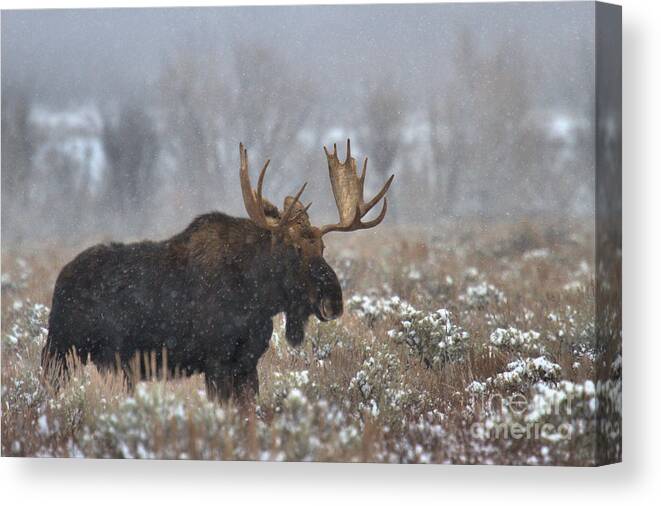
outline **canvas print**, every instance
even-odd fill
[[[373,5],[2,11],[2,457],[47,457],[594,466],[621,460],[621,24],[619,7],[591,2]]]

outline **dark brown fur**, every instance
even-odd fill
[[[62,269],[55,286],[49,325],[49,336],[41,358],[45,368],[64,364],[65,355],[74,348],[83,361],[89,358],[101,368],[112,368],[119,362],[126,371],[137,353],[157,352],[160,360],[161,350],[166,348],[168,369],[185,374],[204,372],[209,396],[224,398],[246,391],[258,392],[257,362],[270,343],[273,315],[284,312],[287,320],[286,337],[294,346],[303,340],[305,323],[312,313],[325,320],[342,313],[342,294],[336,275],[322,257],[323,242],[302,212],[300,222],[278,237],[249,220],[231,217],[221,213],[210,213],[198,217],[182,232],[165,241],[96,245],[84,251]]]

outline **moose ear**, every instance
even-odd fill
[[[307,211],[311,204],[304,206],[301,202],[297,200],[294,206],[294,219],[300,224],[310,226],[310,221],[308,216]],[[290,205],[294,202],[295,198],[291,196],[287,196],[284,200],[283,208],[288,209]]]
[[[281,216],[276,206],[266,199],[262,197],[262,205],[264,212],[265,216],[279,220]]]

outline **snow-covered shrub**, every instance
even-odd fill
[[[291,371],[284,373],[274,372],[270,384],[270,395],[268,399],[262,399],[262,403],[270,405],[277,413],[281,410],[283,402],[289,395],[292,390],[305,391],[310,382],[309,374],[308,370],[301,370],[299,371]],[[315,385],[309,385],[312,387]]]
[[[596,354],[594,346],[579,342],[577,343],[571,343],[570,350],[573,356],[577,359],[584,359],[590,362],[594,362],[596,358]]]
[[[360,401],[358,406],[360,411],[368,410],[375,418],[379,413],[379,404],[384,397],[386,390],[398,376],[398,372],[400,367],[399,360],[394,354],[382,351],[376,351],[374,354],[364,361],[361,367],[356,373],[350,381],[348,391],[359,394]]]
[[[548,339],[572,343],[579,343],[585,346],[594,347],[596,339],[596,331],[594,317],[594,313],[583,314],[573,307],[568,305],[559,310],[551,312],[546,316],[551,330]]]
[[[564,284],[562,289],[568,292],[581,292],[585,290],[585,286],[581,281],[575,280]]]
[[[478,395],[483,394],[487,391],[488,385],[486,382],[481,382],[474,379],[465,389],[465,391],[471,394]]]
[[[540,340],[540,333],[532,330],[528,331],[522,331],[514,327],[510,327],[506,329],[502,328],[498,328],[490,334],[489,339],[490,348],[497,350],[518,353],[544,353],[544,347]]]
[[[398,445],[397,452],[391,455],[389,462],[394,463],[428,463],[433,462],[433,450],[439,448],[446,447],[453,438],[448,433],[442,422],[444,417],[439,413],[435,412],[429,412],[424,415],[420,415],[416,421],[410,422],[406,428],[405,437],[402,442]]]
[[[409,353],[421,359],[427,367],[440,367],[449,362],[462,361],[467,350],[468,340],[468,333],[450,321],[453,315],[446,309],[442,309],[429,313],[417,310],[410,305],[399,315],[400,321],[398,327],[389,331],[388,336],[398,343],[405,343],[408,347]]]
[[[14,274],[4,271],[1,276],[1,286],[2,290],[6,290],[12,292],[24,289],[27,285],[32,273],[32,269],[29,263],[22,258],[18,257],[15,262],[17,272]]]
[[[464,293],[459,296],[459,300],[463,302],[472,309],[481,309],[489,306],[490,305],[501,305],[507,303],[507,299],[503,292],[493,285],[483,281],[479,284],[469,285]]]
[[[355,422],[349,419],[339,407],[324,400],[310,401],[300,389],[292,389],[284,400],[281,412],[274,421],[271,428],[263,426],[265,440],[269,441],[271,449],[263,455],[263,459],[276,460],[311,461],[346,460],[346,455],[355,455],[361,443],[361,432]]]
[[[13,368],[12,374],[11,384],[2,384],[2,398],[3,408],[7,410],[13,410],[26,412],[32,408],[37,408],[43,404],[48,395],[41,382],[40,371],[27,367],[21,367],[21,364],[17,364],[17,367]]]
[[[550,250],[547,248],[537,248],[539,249],[534,249],[526,251],[522,256],[522,259],[525,261],[540,259],[544,259],[548,258],[551,254]]]
[[[554,385],[543,382],[536,383],[533,389],[534,393],[530,404],[530,408],[526,414],[526,422],[552,421],[560,423],[570,418],[592,418],[596,411],[595,385],[590,379],[581,384],[563,380]]]
[[[531,385],[515,398],[499,398],[499,402],[495,402],[491,399],[481,405],[483,409],[477,412],[472,425],[471,436],[485,443],[497,441],[508,443],[513,439],[517,440],[522,450],[521,457],[526,464],[545,464],[563,462],[571,462],[577,459],[582,462],[594,462],[596,415],[595,385],[589,380],[583,383],[576,383],[565,381],[550,383],[540,381]]]
[[[352,346],[352,336],[337,319],[336,321],[326,322],[322,324],[314,323],[310,326],[308,333],[308,337],[312,350],[315,359],[321,364],[332,357],[333,350]]]
[[[276,421],[275,426],[278,434],[279,446],[286,458],[303,461],[310,461],[319,447],[318,440],[311,441],[314,430],[314,408],[300,389],[292,388],[283,399],[282,406],[282,412]]]
[[[40,349],[45,343],[48,332],[47,328],[48,326],[49,308],[42,304],[33,304],[28,300],[24,302],[20,301],[15,301],[12,307],[13,317],[14,323],[10,326],[10,331],[3,336],[2,345],[5,350],[14,349],[25,349],[29,348]]]
[[[228,437],[232,435],[232,427],[239,423],[236,408],[220,408],[214,403],[207,400],[204,391],[197,392],[193,398],[186,399],[166,389],[160,383],[139,383],[136,387],[133,395],[121,399],[111,411],[103,411],[98,414],[97,418],[86,426],[78,443],[85,453],[117,458],[156,458],[157,454],[161,458],[218,458],[219,456],[206,453],[204,446],[198,438],[198,434],[206,434],[218,437],[225,431],[229,431]],[[160,446],[159,441],[168,434],[172,435],[173,441],[166,446]],[[231,454],[224,457],[229,458],[236,456]]]
[[[508,388],[523,385],[533,384],[540,381],[551,382],[556,382],[559,378],[562,369],[559,365],[552,362],[542,355],[536,358],[521,358],[508,364],[507,371],[497,374],[495,377],[487,379],[487,384],[497,388]]]
[[[421,405],[426,399],[424,393],[414,391],[403,381],[405,374],[403,367],[396,355],[385,350],[378,350],[365,360],[350,382],[348,392],[358,395],[358,410],[361,417],[366,415],[383,420],[387,425],[400,425],[403,421],[401,415],[414,405]]]
[[[347,302],[347,308],[365,320],[370,326],[379,321],[381,321],[388,317],[396,315],[405,314],[411,307],[408,303],[402,300],[397,296],[385,298],[367,295],[353,295]]]
[[[40,410],[48,395],[41,381],[41,368],[38,364],[41,351],[47,336],[47,326],[49,311],[47,307],[41,304],[33,304],[28,301],[21,302],[16,301],[12,307],[11,312],[11,318],[15,321],[11,325],[9,331],[2,336],[2,344],[3,360],[10,354],[14,359],[10,362],[3,362],[4,372],[9,373],[10,384],[3,377],[2,394],[3,409],[29,414],[33,410]]]
[[[466,281],[476,281],[480,278],[480,274],[477,268],[473,267],[469,267],[464,270],[463,275],[463,279]]]
[[[409,265],[405,270],[406,276],[408,280],[413,281],[421,281],[423,277],[422,272],[420,268],[414,265]]]

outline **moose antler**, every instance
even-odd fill
[[[361,176],[357,175],[356,160],[351,157],[350,140],[347,138],[347,150],[345,162],[340,162],[337,153],[337,147],[335,143],[331,155],[324,145],[324,151],[327,157],[332,189],[339,213],[340,220],[338,224],[326,225],[321,228],[321,235],[334,231],[349,231],[367,229],[377,226],[384,219],[387,209],[387,200],[385,196],[394,178],[394,174],[388,179],[381,189],[369,202],[365,203],[363,195],[367,164],[367,157],[364,161]],[[360,221],[383,197],[383,206],[379,215],[371,221],[364,222]]]
[[[272,231],[279,231],[286,227],[293,217],[300,197],[306,187],[307,183],[304,183],[300,189],[281,215],[277,223],[268,222],[264,210],[264,200],[262,196],[262,192],[265,174],[271,160],[267,159],[259,175],[257,189],[256,191],[252,189],[249,174],[247,149],[240,142],[240,179],[243,198],[245,207],[250,219],[262,228]]]

